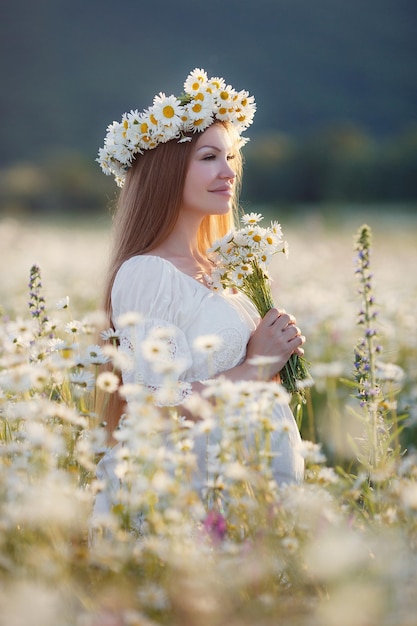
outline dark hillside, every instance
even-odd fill
[[[269,130],[301,135],[335,122],[350,122],[379,137],[389,136],[406,130],[417,117],[416,44],[417,4],[412,0],[246,0],[213,0],[209,2],[156,0],[149,2],[138,0],[16,0],[7,3],[3,0],[0,28],[0,66],[2,79],[0,145],[0,165],[67,151],[94,153],[102,141],[105,125],[129,108],[149,106],[151,96],[161,90],[178,93],[187,72],[195,67],[204,67],[209,73],[222,75],[236,87],[249,89],[256,97],[259,108],[252,136]]]

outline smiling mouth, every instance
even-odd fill
[[[209,191],[212,193],[216,193],[224,195],[229,195],[231,196],[233,192],[231,187],[222,187],[215,189]]]

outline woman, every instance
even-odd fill
[[[152,107],[140,115],[136,110],[124,116],[121,123],[110,125],[104,148],[99,153],[99,161],[105,173],[114,175],[122,188],[114,224],[114,247],[107,284],[105,303],[109,318],[120,335],[120,347],[132,358],[134,368],[123,372],[123,383],[138,382],[157,392],[163,383],[161,374],[155,371],[142,348],[155,329],[170,329],[169,355],[178,362],[176,397],[164,403],[180,406],[180,413],[187,413],[181,405],[188,396],[203,389],[205,380],[220,375],[232,381],[270,380],[277,376],[293,352],[301,353],[304,340],[291,315],[273,308],[261,321],[251,302],[243,294],[214,291],[210,283],[211,263],[206,252],[216,239],[223,236],[232,228],[236,211],[242,164],[240,149],[243,141],[240,135],[251,123],[255,109],[253,98],[245,92],[236,92],[221,79],[208,79],[204,70],[193,70],[185,83],[185,95],[180,99],[159,93]],[[274,420],[287,425],[288,436],[275,441],[274,476],[279,483],[301,481],[303,474],[303,460],[297,448],[300,441],[298,430],[288,405],[279,404],[274,411]],[[196,347],[196,340],[203,335],[216,335],[221,343],[208,360]],[[134,328],[117,324],[124,314],[139,313],[142,320]],[[100,472],[109,473],[112,462],[111,453],[101,463]],[[256,355],[270,364],[262,370],[252,361]],[[199,468],[203,472],[204,452],[199,450]]]

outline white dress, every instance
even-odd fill
[[[130,258],[121,267],[116,276],[112,291],[112,318],[117,329],[117,320],[125,314],[135,312],[140,314],[142,321],[135,326],[118,328],[121,336],[120,347],[134,359],[134,368],[123,372],[123,383],[142,383],[157,391],[162,382],[161,374],[156,372],[139,347],[155,328],[175,328],[175,338],[170,347],[172,356],[182,365],[178,375],[178,404],[192,392],[190,383],[206,380],[243,362],[245,358],[247,342],[261,319],[255,308],[244,294],[215,291],[179,270],[170,262],[158,256],[142,255]],[[272,449],[275,454],[273,465],[274,478],[279,484],[299,482],[303,480],[304,462],[299,450],[300,434],[288,404],[277,403],[274,407],[272,419],[276,422],[281,435],[274,437],[272,432]],[[216,335],[222,340],[221,347],[213,352],[210,358],[194,345],[195,340],[204,335]],[[115,481],[113,449],[108,451],[98,465],[98,478]],[[205,475],[206,456],[202,444],[200,449],[197,441],[198,466],[200,475]],[[96,502],[96,513],[105,513],[109,505],[104,493],[98,496]],[[282,424],[285,424],[286,437],[282,437]]]

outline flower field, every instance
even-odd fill
[[[110,371],[99,373],[104,362],[119,366],[121,357],[110,339],[107,346],[98,345],[100,333],[106,330],[100,310],[100,292],[107,261],[109,234],[108,223],[27,223],[9,219],[0,220],[1,279],[0,284],[0,626],[151,626],[158,624],[185,626],[277,626],[415,626],[417,611],[417,275],[417,219],[393,213],[346,217],[330,224],[314,213],[288,222],[278,216],[289,244],[289,260],[280,255],[274,260],[272,289],[276,305],[294,314],[307,340],[304,350],[315,385],[306,389],[306,402],[297,414],[303,436],[306,471],[304,484],[278,487],[271,477],[268,455],[268,408],[282,393],[276,384],[231,385],[220,379],[211,383],[197,404],[204,420],[195,424],[181,421],[174,412],[167,418],[152,403],[148,390],[132,387],[119,389],[130,402],[123,429],[116,434],[120,448],[115,503],[111,514],[93,519],[91,513],[95,494],[103,488],[103,478],[96,479],[95,468],[106,447],[99,396],[107,400],[118,384]],[[202,493],[193,486],[194,437],[211,431],[216,420],[222,420],[222,434]],[[241,447],[247,428],[251,428],[254,445],[249,449]],[[360,228],[367,221],[372,231]]]

